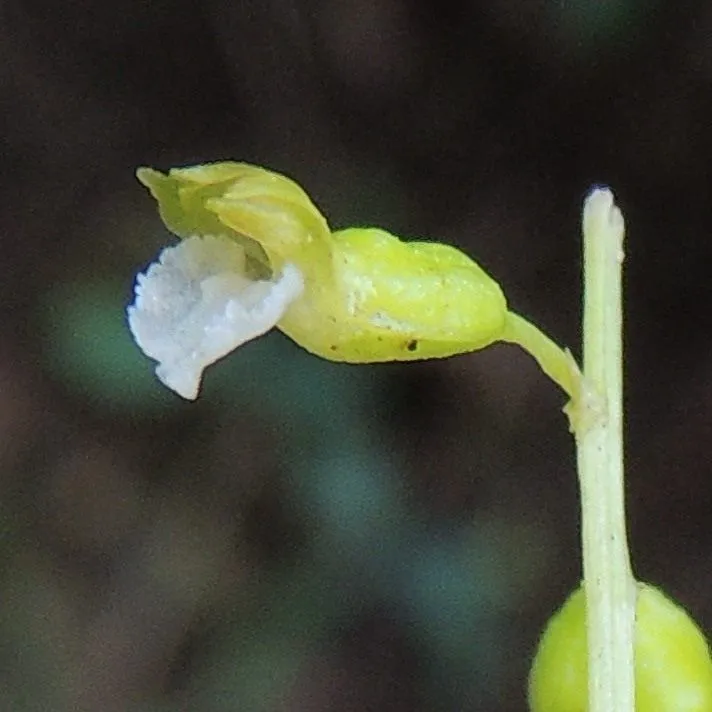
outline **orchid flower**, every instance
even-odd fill
[[[501,288],[474,261],[454,247],[433,242],[405,242],[379,228],[350,228],[333,232],[316,206],[296,183],[280,174],[245,163],[225,162],[171,169],[167,174],[141,167],[136,174],[157,201],[163,223],[183,241],[164,249],[156,262],[137,278],[135,302],[128,309],[129,326],[140,349],[158,363],[156,371],[161,381],[187,399],[196,398],[204,368],[237,347],[276,327],[309,352],[333,361],[357,362],[400,361],[448,356],[480,349],[498,340],[516,341],[532,352],[532,326],[509,311]]]

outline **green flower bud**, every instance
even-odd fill
[[[636,712],[710,712],[712,708],[712,663],[708,646],[702,633],[686,612],[657,589],[645,584],[638,584],[634,648]],[[564,605],[550,620],[539,643],[529,679],[529,704],[532,712],[587,712],[587,639],[585,623],[585,595],[580,587],[568,599]]]

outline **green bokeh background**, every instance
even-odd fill
[[[627,389],[631,542],[638,576],[663,586],[711,630],[711,300],[712,15],[706,3],[507,1],[438,3],[400,0],[234,0],[102,3],[7,0],[0,8],[0,83],[3,147],[0,297],[0,711],[205,712],[411,712],[524,710],[527,668],[541,628],[580,577],[574,457],[559,394],[525,355],[508,345],[440,362],[359,367],[321,362],[276,333],[246,346],[209,371],[200,401],[187,404],[159,385],[125,327],[134,277],[169,239],[146,192],[132,177],[138,164],[161,168],[220,159],[247,160],[291,175],[301,183],[335,226],[375,224],[407,237],[440,239],[464,248],[501,282],[513,306],[577,353],[579,338],[579,217],[582,198],[593,183],[611,183],[629,223],[627,281]]]

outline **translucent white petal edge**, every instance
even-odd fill
[[[163,250],[156,262],[136,278],[135,301],[127,310],[129,327],[137,344],[146,355],[158,362],[155,373],[164,384],[186,399],[193,399],[197,397],[204,369],[242,344],[265,333],[279,321],[290,304],[301,295],[304,286],[301,272],[292,264],[285,265],[281,273],[272,280],[255,281],[246,276],[244,251],[242,247],[229,238],[220,236],[194,236]]]

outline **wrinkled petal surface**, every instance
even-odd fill
[[[134,303],[128,309],[129,326],[137,343],[146,355],[158,362],[155,373],[164,384],[186,399],[195,399],[198,394],[203,370],[242,344],[265,333],[280,320],[289,306],[302,293],[304,286],[301,272],[293,264],[285,264],[280,275],[270,280],[252,280],[245,274],[245,255],[243,247],[228,237],[212,236],[193,236],[161,252],[159,259],[137,278]]]

